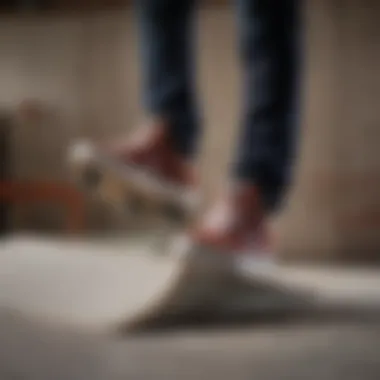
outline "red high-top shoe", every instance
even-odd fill
[[[143,170],[148,172],[164,182],[170,183],[174,185],[186,187],[195,186],[195,176],[193,168],[186,158],[176,151],[175,144],[169,135],[167,125],[164,121],[154,120],[148,125],[139,129],[131,135],[111,142],[102,149],[106,154],[128,165],[132,165]]]
[[[188,273],[200,278],[200,272],[204,275],[206,280],[210,281],[214,278],[222,278],[233,273],[249,276],[253,273],[271,267],[275,262],[272,252],[273,248],[269,241],[269,229],[259,192],[256,186],[249,184],[238,184],[227,190],[190,232],[186,232],[175,240],[171,248],[171,254],[188,261]]]
[[[206,213],[190,236],[199,244],[206,246],[214,247],[226,251],[234,252],[249,251],[256,249],[263,248],[262,251],[266,250],[269,244],[267,227],[264,209],[261,201],[259,192],[256,186],[249,184],[235,184],[223,194],[221,198],[211,207],[210,211]]]

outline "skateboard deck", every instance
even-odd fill
[[[24,238],[13,238],[0,243],[0,309],[7,309],[31,319],[36,319],[48,324],[71,326],[76,329],[96,332],[135,331],[163,323],[171,323],[182,318],[243,318],[265,313],[291,312],[295,310],[312,310],[316,307],[342,302],[363,307],[380,305],[380,277],[377,272],[346,275],[344,271],[338,275],[325,269],[310,270],[306,269],[249,265],[244,262],[245,272],[229,257],[199,249],[186,256],[154,256],[141,244],[117,247],[108,242],[51,240]]]
[[[68,152],[69,164],[76,182],[86,191],[113,205],[126,214],[135,216],[139,214],[159,216],[166,221],[182,225],[192,216],[197,204],[198,199],[194,193],[187,191],[181,187],[168,183],[164,183],[149,173],[133,166],[124,164],[105,155],[91,143],[85,141],[74,144]]]

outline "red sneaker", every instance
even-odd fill
[[[192,234],[194,240],[203,245],[214,247],[224,250],[238,252],[249,250],[253,247],[263,246],[267,244],[267,235],[266,220],[263,206],[260,199],[260,195],[256,186],[243,184],[237,184],[226,192],[214,205],[201,221]]]
[[[252,268],[259,271],[272,266],[274,259],[269,242],[268,224],[258,189],[254,185],[240,184],[227,190],[225,194],[221,197],[205,215],[192,231],[184,234],[172,243],[171,254],[187,261],[203,272],[208,272],[204,276],[221,275],[237,271],[241,274],[252,272]]]
[[[185,156],[178,153],[169,132],[168,125],[160,121],[152,121],[150,125],[139,129],[132,135],[114,140],[107,144],[94,144],[87,142],[76,143],[69,151],[69,160],[75,170],[79,173],[80,181],[93,190],[101,183],[104,173],[110,173],[119,177],[126,191],[126,199],[128,199],[128,194],[132,194],[133,203],[140,203],[145,197],[149,204],[155,203],[158,208],[154,207],[149,209],[160,210],[170,215],[170,219],[177,220],[177,219],[186,220],[195,213],[199,206],[200,198],[197,190],[196,181],[193,168]]]
[[[145,171],[163,181],[177,186],[184,187],[193,186],[195,183],[195,178],[194,171],[187,159],[175,150],[174,144],[168,133],[168,129],[166,123],[162,121],[153,121],[147,126],[139,129],[133,134],[107,144],[102,150],[109,156],[128,165],[132,165]]]

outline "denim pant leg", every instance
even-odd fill
[[[241,52],[243,68],[244,92],[244,100],[241,124],[241,134],[233,169],[233,175],[239,179],[257,183],[261,190],[267,208],[271,211],[279,205],[289,178],[292,158],[294,151],[294,139],[296,132],[296,122],[297,116],[296,101],[298,89],[299,63],[298,41],[299,33],[299,0],[238,0]]]
[[[154,116],[164,117],[170,121],[170,132],[177,149],[181,154],[190,155],[194,152],[198,129],[198,115],[195,98],[194,83],[193,46],[193,24],[195,0],[136,0],[140,30],[144,85],[143,86],[144,104],[148,113]]]

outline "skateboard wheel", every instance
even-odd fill
[[[92,188],[96,187],[100,184],[102,177],[100,171],[92,167],[89,167],[84,170],[83,175],[83,182],[85,186],[86,187],[91,189]]]

